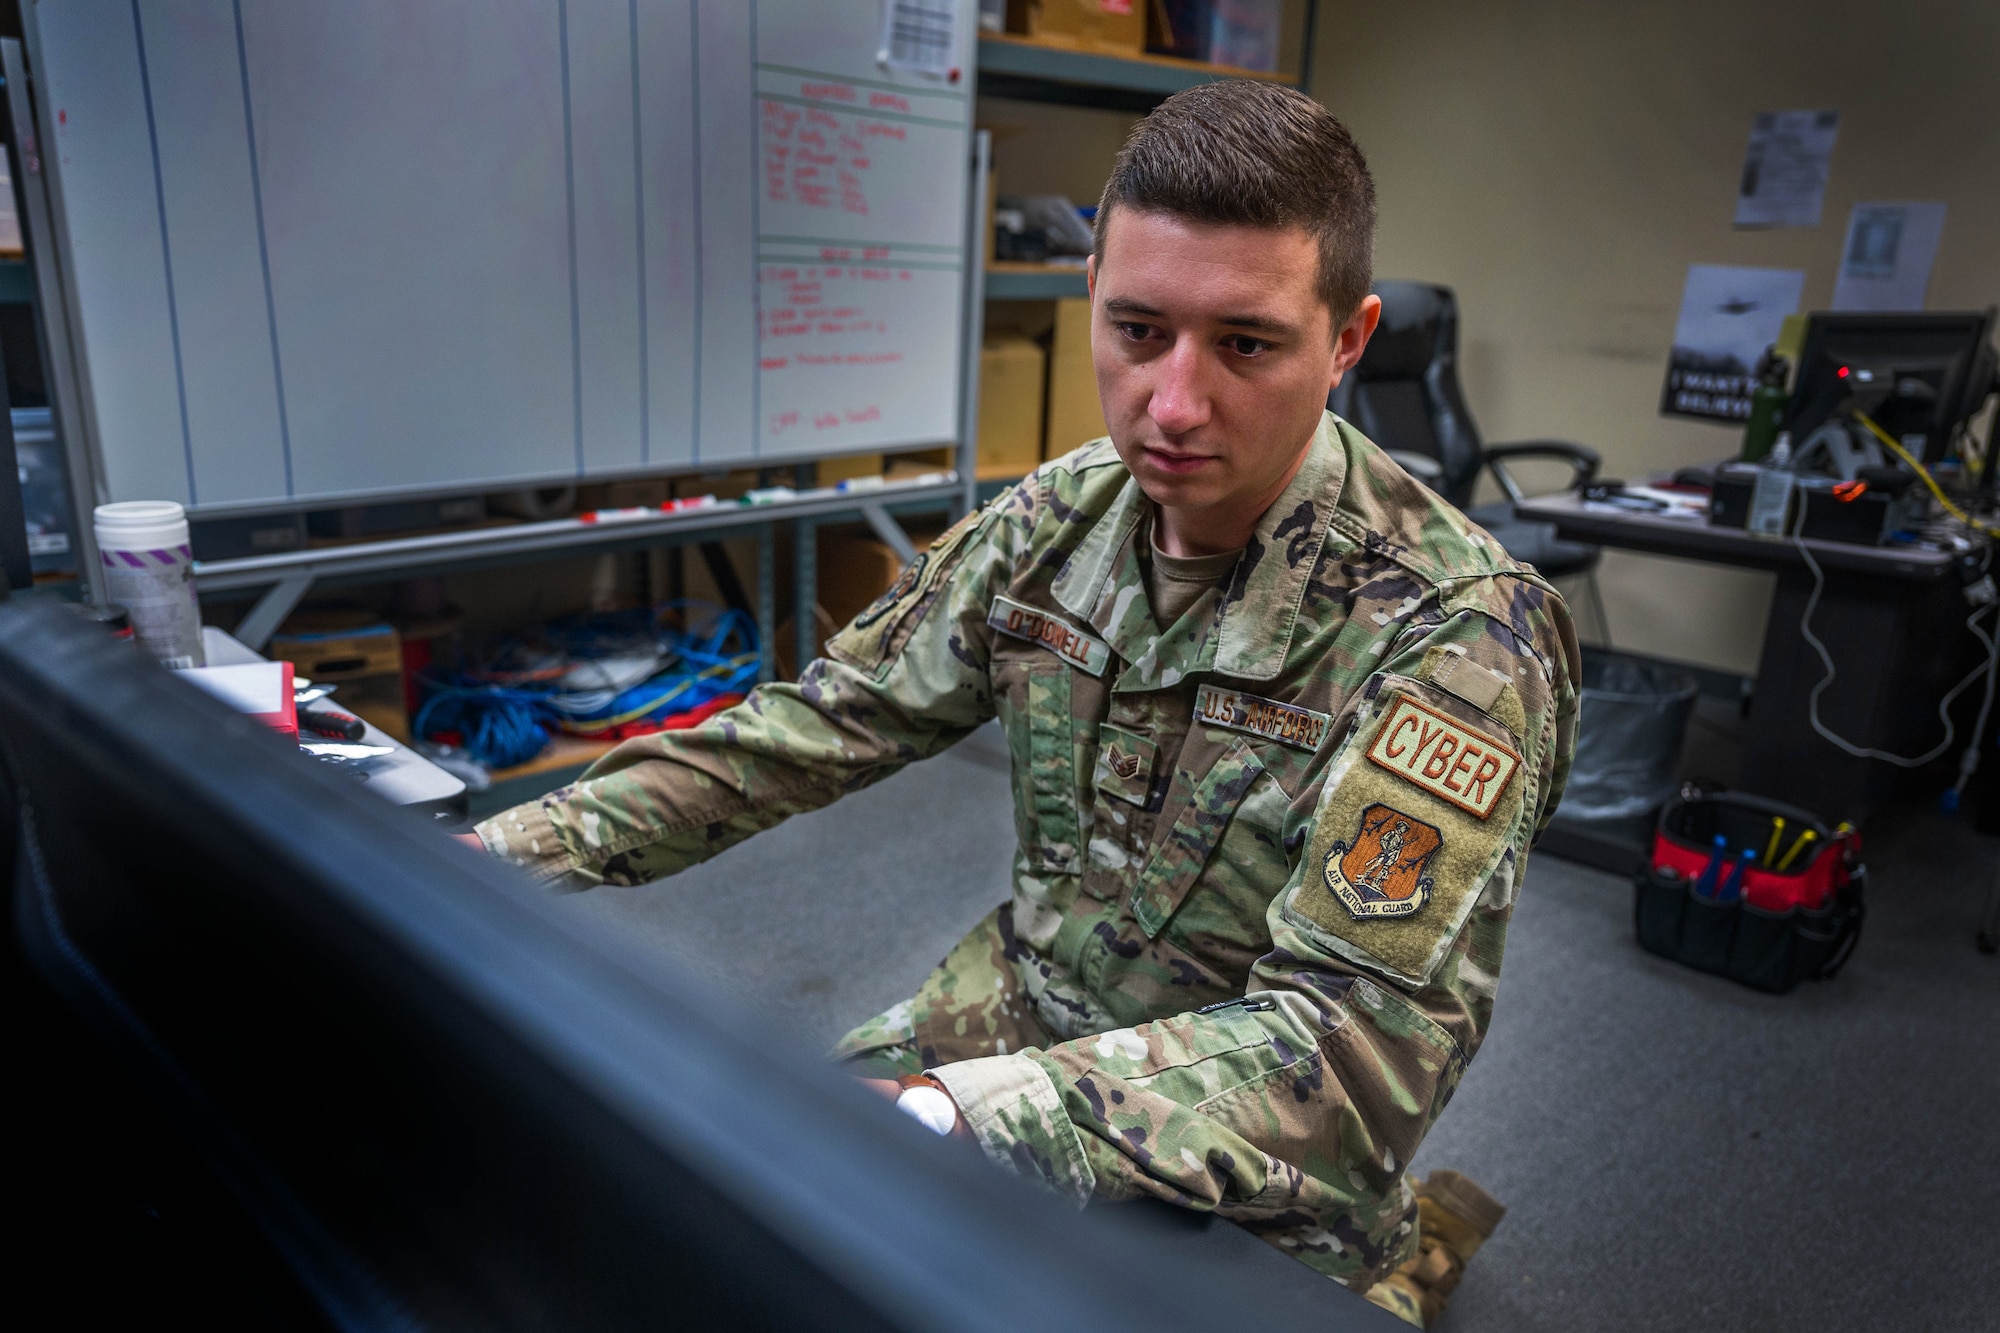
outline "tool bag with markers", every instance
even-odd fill
[[[1860,861],[1860,836],[1846,823],[1831,831],[1805,811],[1779,802],[1736,792],[1705,792],[1688,786],[1660,815],[1649,861],[1636,884],[1635,923],[1639,944],[1650,952],[1773,994],[1787,992],[1804,980],[1831,978],[1853,953],[1864,919],[1865,868]]]

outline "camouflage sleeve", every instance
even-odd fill
[[[1025,529],[1021,516],[1032,506],[1020,495],[1033,480],[963,520],[914,561],[887,592],[828,643],[828,656],[810,664],[798,682],[761,685],[742,703],[691,729],[635,738],[616,747],[574,784],[501,813],[477,826],[484,846],[544,879],[566,878],[575,885],[639,883],[676,872],[794,814],[819,807],[953,744],[993,715],[983,623],[992,588],[1004,582]]]
[[[1448,586],[1383,653],[1383,665],[1337,720],[1346,738],[1329,760],[1316,799],[1303,791],[1284,828],[1293,870],[1267,912],[1274,947],[1255,966],[1243,997],[1208,1009],[1030,1051],[946,1065],[931,1072],[950,1089],[989,1156],[1082,1202],[1149,1195],[1227,1216],[1324,1272],[1358,1287],[1378,1279],[1407,1247],[1415,1217],[1403,1169],[1454,1090],[1490,1022],[1504,940],[1528,847],[1557,800],[1574,746],[1576,649],[1566,609],[1539,580],[1507,577]]]

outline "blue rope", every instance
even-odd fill
[[[532,642],[516,639],[504,642],[486,670],[423,680],[429,691],[412,724],[418,736],[458,733],[468,754],[492,768],[510,767],[530,761],[545,748],[549,734],[567,723],[581,729],[651,720],[691,710],[723,694],[747,691],[757,681],[761,661],[754,622],[740,611],[677,600],[653,609],[573,617],[552,623]],[[658,654],[664,662],[658,671],[591,706],[579,706],[575,695],[601,696],[605,692],[564,689],[561,677],[578,665],[616,656]],[[704,611],[700,630],[683,630],[659,624],[662,613]]]

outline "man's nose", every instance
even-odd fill
[[[1163,433],[1169,436],[1183,435],[1207,424],[1211,414],[1203,352],[1198,340],[1180,336],[1166,355],[1155,362],[1156,376],[1153,383],[1149,414]]]

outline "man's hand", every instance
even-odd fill
[[[477,851],[484,853],[486,849],[482,839],[475,833],[458,833],[449,835],[455,840],[468,845]]]
[[[894,1103],[913,1087],[925,1087],[935,1091],[950,1101],[950,1094],[934,1080],[926,1078],[903,1080],[895,1080],[861,1077],[856,1080],[870,1091]],[[953,1102],[953,1123],[948,1136],[955,1138],[970,1139],[972,1135],[964,1118]]]

